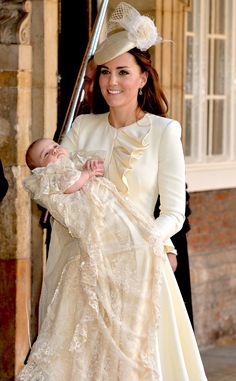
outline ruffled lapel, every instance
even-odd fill
[[[115,129],[110,126],[114,131],[113,132],[115,135],[113,145],[113,150],[111,155],[111,159],[109,167],[109,177],[111,181],[115,184],[118,190],[124,194],[128,194],[129,190],[129,186],[127,178],[127,174],[135,167],[137,163],[141,158],[149,146],[149,140],[148,136],[151,128],[151,122],[148,114],[146,114],[139,122],[123,128]]]

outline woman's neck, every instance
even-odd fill
[[[118,128],[124,127],[132,124],[143,118],[144,114],[140,107],[138,107],[132,112],[128,111],[130,110],[124,111],[123,109],[122,111],[116,108],[114,109],[111,108],[109,114],[108,118],[109,122],[113,127]]]

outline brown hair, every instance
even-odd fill
[[[143,52],[136,48],[132,48],[129,52],[132,56],[133,55],[142,72],[147,72],[148,76],[147,82],[142,89],[142,95],[138,95],[138,104],[142,110],[156,115],[166,117],[168,110],[168,103],[165,95],[161,87],[159,77],[157,72],[152,65],[151,58],[149,51],[145,51]],[[96,74],[94,86],[93,103],[93,112],[96,114],[103,113],[109,111],[109,107],[106,102],[102,95],[100,88],[99,83],[100,70],[101,66],[98,66]]]
[[[44,140],[44,138],[40,138],[31,143],[27,150],[25,155],[25,159],[26,163],[30,170],[32,170],[36,168],[36,166],[31,155],[32,154],[32,150],[37,143],[43,140]]]

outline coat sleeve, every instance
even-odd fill
[[[185,167],[183,150],[181,140],[181,125],[176,121],[171,121],[165,128],[162,134],[159,150],[159,159],[158,182],[160,198],[160,214],[155,223],[156,227],[161,234],[164,242],[165,242],[182,228],[185,217]]]

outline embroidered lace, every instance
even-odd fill
[[[159,368],[157,350],[157,330],[160,316],[159,305],[159,295],[161,287],[163,252],[161,239],[157,234],[153,235],[154,221],[150,216],[144,216],[134,205],[118,192],[114,185],[105,178],[94,178],[79,191],[69,196],[62,193],[55,194],[54,182],[47,181],[44,190],[39,188],[39,184],[44,187],[45,181],[38,181],[42,174],[37,173],[34,187],[30,182],[30,190],[33,195],[37,187],[37,198],[41,192],[41,200],[57,220],[68,228],[71,235],[80,241],[80,249],[65,265],[53,298],[49,306],[37,340],[33,346],[29,361],[18,377],[19,380],[44,381],[73,381],[77,380],[84,381],[139,380],[159,381]],[[63,162],[63,170],[67,170],[71,164]],[[61,173],[61,168],[59,163],[57,173]],[[44,180],[49,174],[43,173]]]

